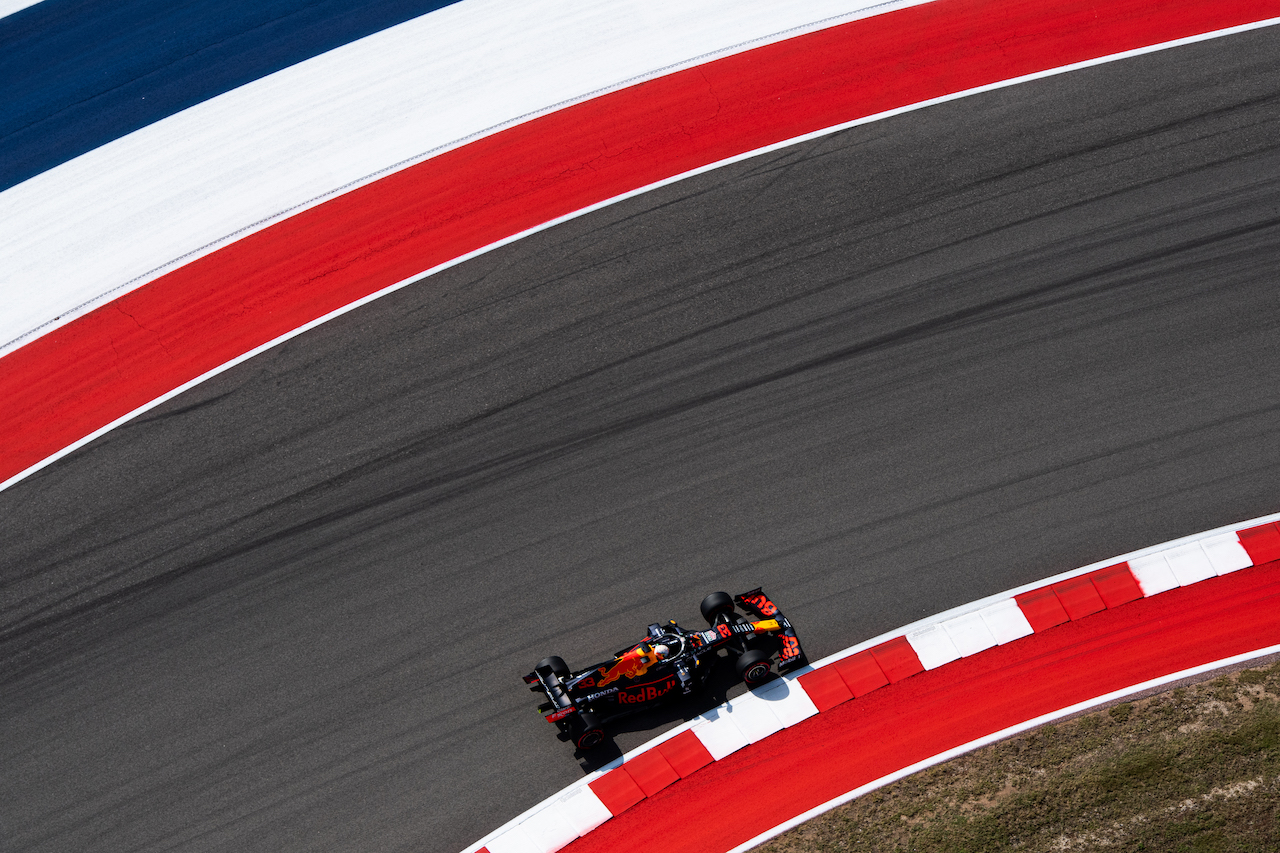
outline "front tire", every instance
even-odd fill
[[[770,681],[773,675],[771,655],[761,650],[748,650],[737,659],[736,666],[738,675],[750,689]]]
[[[724,592],[715,592],[705,597],[700,606],[701,612],[708,625],[715,626],[719,616],[733,612],[734,606],[733,598]]]

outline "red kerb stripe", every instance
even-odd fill
[[[887,641],[868,650],[890,683],[897,682],[925,670],[913,647],[904,636]]]
[[[655,749],[641,753],[622,765],[645,796],[651,796],[674,782],[678,781],[680,777],[659,750]]]
[[[292,217],[175,271],[0,359],[1,482],[187,382],[354,301],[488,244],[626,192],[722,159],[879,112],[1063,65],[1280,15],[1280,0],[988,0],[936,0],[745,52],[585,102],[457,149]]]
[[[1272,523],[1244,530],[1238,531],[1238,536],[1244,548],[1256,565],[1280,559],[1280,524]]]
[[[1069,620],[1069,616],[1052,587],[1045,587],[1015,596],[1015,600],[1035,632],[1040,632]]]
[[[1126,561],[1094,572],[1088,576],[1108,609],[1143,597],[1143,594]]]
[[[687,730],[663,743],[657,748],[678,775],[684,777],[712,762],[713,758],[694,732]]]
[[[609,811],[615,816],[622,813],[645,798],[645,794],[630,775],[621,766],[589,782],[589,786]]]

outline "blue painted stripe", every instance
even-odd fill
[[[0,191],[131,132],[222,93],[342,45],[451,4],[458,0],[238,0],[47,0],[0,19]]]

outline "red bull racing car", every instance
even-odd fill
[[[545,658],[524,679],[532,691],[544,694],[548,700],[538,709],[582,750],[594,748],[605,740],[603,725],[610,719],[689,694],[704,685],[721,651],[728,652],[742,681],[752,688],[771,679],[775,672],[784,673],[806,665],[806,660],[792,625],[759,587],[734,597],[720,591],[704,598],[700,609],[710,628],[702,631],[689,631],[672,622],[650,624],[644,640],[617,653],[613,659],[573,672],[560,657]]]

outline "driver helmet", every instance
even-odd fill
[[[653,646],[652,650],[656,660],[663,660],[670,654],[670,648],[666,644],[660,643]]]

